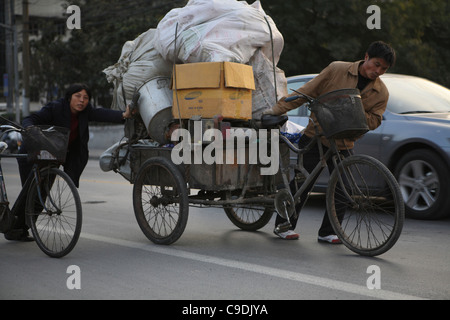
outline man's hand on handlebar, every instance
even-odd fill
[[[274,109],[269,109],[265,110],[262,114],[263,115],[276,115],[273,110]]]

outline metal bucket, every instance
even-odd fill
[[[170,78],[164,77],[155,77],[142,85],[139,89],[140,97],[138,101],[139,112],[145,125],[150,138],[162,144],[168,143],[166,135],[169,125],[173,119],[172,112],[172,106],[173,96],[170,87]]]

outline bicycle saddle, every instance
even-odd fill
[[[277,128],[277,127],[282,125],[288,120],[288,116],[286,115],[277,115],[263,114],[261,117],[261,127],[264,128]]]

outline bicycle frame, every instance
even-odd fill
[[[334,138],[328,138],[330,145],[325,153],[321,139],[323,135],[319,133],[317,125],[313,122],[315,130],[315,135],[307,145],[302,148],[298,148],[294,145],[284,136],[280,135],[280,140],[286,144],[297,156],[297,163],[294,169],[296,171],[294,178],[296,191],[295,194],[291,193],[285,174],[283,172],[283,177],[285,188],[289,192],[290,196],[285,193],[279,196],[279,201],[283,202],[282,207],[277,207],[277,198],[275,198],[275,206],[277,210],[287,222],[277,227],[280,232],[287,231],[290,227],[290,217],[296,216],[298,211],[302,209],[307,199],[301,203],[301,209],[296,206],[301,202],[301,197],[305,191],[312,188],[315,183],[330,159],[333,160],[334,168],[338,168],[338,162],[343,161],[343,156],[337,147]],[[312,149],[317,144],[319,152],[319,161],[312,171],[308,172],[303,165],[303,155]],[[355,206],[355,202],[345,189],[345,184],[341,176],[339,176],[339,184],[344,195],[351,204]],[[297,182],[298,171],[301,175],[303,180],[299,188]],[[290,205],[291,214],[287,213],[286,205]],[[282,163],[280,160],[280,171],[285,172],[285,168],[282,167]],[[352,176],[346,178],[355,181]],[[352,155],[352,151],[348,150],[349,154]],[[294,210],[295,207],[298,209]]]
[[[328,160],[332,159],[335,167],[337,167],[338,163],[337,158],[341,159],[342,156],[336,146],[333,139],[329,139],[331,145],[324,154],[323,148],[323,144],[320,140],[321,135],[317,135],[311,139],[307,146],[303,148],[298,148],[291,143],[285,136],[281,136],[282,141],[287,144],[289,148],[297,154],[297,164],[294,169],[300,172],[305,178],[303,185],[300,188],[293,196],[294,200],[297,200],[306,188],[310,184],[315,182],[323,170],[327,165]],[[313,170],[309,172],[304,168],[303,163],[303,155],[309,151],[316,143],[319,149],[320,161]]]
[[[4,179],[3,172],[1,164],[1,157],[0,160],[0,204],[9,204],[7,196],[6,187]]]
[[[12,154],[0,154],[0,190],[1,188],[0,197],[0,203],[3,205],[9,205],[9,201],[7,195],[6,184],[4,179],[2,166],[1,161],[2,158],[26,158],[27,156],[28,155]],[[27,180],[21,191],[18,196],[12,208],[11,207],[11,212],[15,215],[16,209],[17,211],[17,207],[21,202],[22,201],[26,201],[26,199],[27,191],[31,183],[31,179],[27,179]]]

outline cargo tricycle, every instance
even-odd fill
[[[336,90],[316,99],[304,95],[309,102],[305,105],[316,115],[315,135],[306,147],[299,149],[279,130],[287,120],[287,116],[264,115],[260,120],[231,120],[218,117],[213,119],[174,119],[176,126],[191,134],[196,126],[201,129],[201,135],[193,138],[189,135],[171,145],[152,146],[141,142],[146,140],[148,131],[138,115],[127,123],[125,129],[128,141],[121,144],[115,151],[116,161],[129,162],[130,171],[126,178],[133,184],[133,203],[136,219],[145,236],[156,244],[171,244],[178,240],[185,230],[190,206],[203,207],[221,207],[232,223],[243,230],[254,231],[264,227],[270,220],[274,212],[288,221],[277,227],[281,233],[291,227],[289,220],[296,213],[295,207],[299,204],[301,195],[313,185],[329,160],[334,162],[335,169],[329,179],[326,195],[326,208],[336,234],[345,246],[356,253],[367,256],[375,256],[386,252],[394,245],[400,236],[404,219],[404,207],[398,183],[388,169],[380,161],[365,155],[355,155],[349,149],[350,156],[345,157],[336,146],[336,140],[346,138],[356,138],[368,131],[360,95],[357,89]],[[303,155],[317,143],[322,158],[310,173],[303,166]],[[228,134],[236,127],[246,137]],[[288,182],[295,180],[296,192],[291,192]],[[294,153],[297,161],[290,165],[290,157]],[[228,142],[241,139],[240,144],[234,143],[229,147]],[[322,145],[323,139],[327,139],[329,147]],[[177,148],[182,143],[191,149]],[[195,161],[196,152],[203,157]],[[212,134],[205,129],[215,129]],[[126,150],[126,158],[120,151]],[[224,143],[212,145],[220,140]],[[297,99],[299,95],[287,99]],[[274,162],[277,167],[273,170]]]

